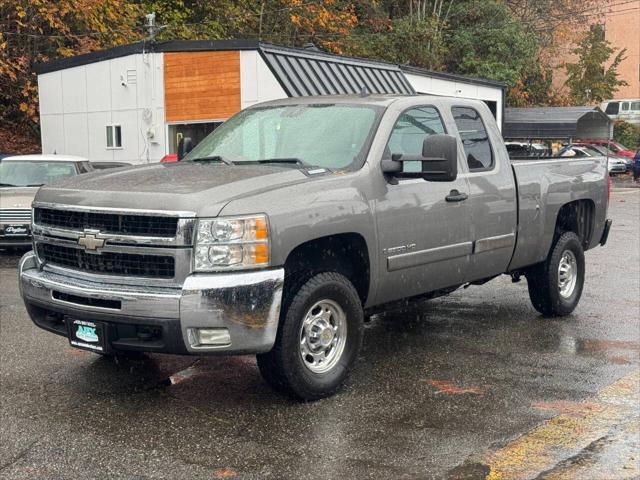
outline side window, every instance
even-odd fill
[[[623,102],[621,108],[622,111],[628,111],[630,106],[629,102]]]
[[[619,102],[612,102],[608,103],[606,108],[605,113],[609,115],[617,115],[619,112]]]
[[[452,107],[452,113],[463,144],[465,153],[470,171],[491,169],[494,164],[493,154],[489,138],[480,114],[475,109],[467,107]]]
[[[631,110],[636,111],[640,111],[640,101],[635,101],[631,103]]]
[[[423,141],[427,136],[445,133],[444,126],[437,110],[433,107],[419,107],[408,110],[400,115],[393,129],[385,151],[385,158],[389,158],[394,154],[400,154],[408,156],[422,156]],[[420,162],[405,162],[405,171],[420,171],[421,167]]]

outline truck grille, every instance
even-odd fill
[[[101,233],[111,234],[130,235],[153,237],[175,237],[177,230],[178,218],[170,217],[139,215],[103,213],[84,211],[77,211],[57,210],[45,208],[35,208],[35,224],[63,229],[77,230],[92,229],[100,230]]]
[[[79,249],[44,243],[37,246],[38,254],[41,261],[54,265],[80,270],[91,273],[144,277],[165,278],[173,278],[175,274],[175,259],[171,256],[151,255],[105,252],[98,254],[91,254]]]
[[[23,224],[31,222],[31,209],[0,209],[0,222],[5,223],[9,223]]]

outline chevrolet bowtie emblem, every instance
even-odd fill
[[[95,250],[104,246],[105,240],[100,238],[97,238],[96,234],[90,233],[85,233],[84,235],[78,238],[78,244],[85,247],[86,250]]]

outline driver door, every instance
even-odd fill
[[[469,207],[466,201],[453,200],[452,190],[469,194],[468,182],[465,175],[459,175],[456,180],[449,182],[428,182],[422,179],[390,179],[386,186],[386,193],[376,204],[376,218],[379,240],[379,261],[381,277],[378,302],[382,303],[458,285],[463,283],[472,249]],[[432,106],[412,107],[400,115],[389,138],[384,156],[390,158],[392,154],[421,155],[423,142],[427,136],[446,132],[442,119],[437,109]],[[466,172],[466,168],[458,158],[458,173]],[[416,172],[421,168],[419,162],[415,162]]]

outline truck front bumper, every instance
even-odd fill
[[[40,269],[34,253],[30,251],[22,257],[19,266],[20,290],[27,309],[34,323],[44,329],[67,337],[69,322],[75,320],[101,322],[105,327],[105,353],[130,350],[184,354],[238,354],[267,352],[273,347],[277,331],[284,278],[284,269],[214,274],[194,274],[187,277],[181,288],[174,288],[140,285],[136,286],[97,282],[55,273]],[[202,329],[215,332],[213,344],[201,344],[198,332]]]

